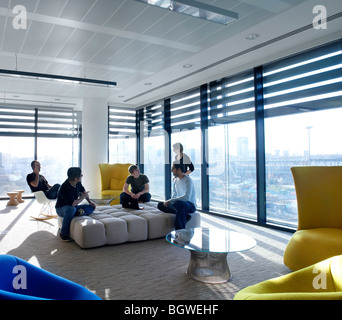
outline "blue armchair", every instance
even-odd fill
[[[37,267],[19,258],[9,255],[0,255],[0,300],[77,300],[101,300],[99,297],[82,286]]]

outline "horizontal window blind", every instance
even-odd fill
[[[331,108],[342,107],[342,59],[341,42],[335,42],[335,43],[319,48],[273,63],[269,64],[264,67],[264,95],[265,117],[269,117]]]
[[[210,92],[209,97],[209,126],[251,120],[255,118],[254,95],[254,78],[253,73],[251,70],[250,72],[244,73],[234,76],[211,82],[209,88]]]
[[[47,136],[45,137],[54,136],[77,136],[79,132],[78,131],[79,125],[81,125],[81,112],[70,109],[61,109],[57,108],[55,109],[48,108],[44,109],[38,109],[38,123],[37,128],[38,136]]]
[[[171,123],[171,132],[180,131],[184,129],[190,130],[195,129],[200,127],[200,91],[198,87],[197,89],[189,91],[183,94],[178,95],[171,97],[170,101]]]
[[[77,136],[79,132],[79,126],[81,123],[81,112],[72,109],[60,108],[51,108],[23,106],[24,107],[16,106],[0,106],[0,135],[7,136],[34,136],[36,135],[40,137],[56,137]]]
[[[35,132],[35,111],[33,108],[29,109],[26,108],[2,106],[0,104],[0,134],[3,135],[19,135],[19,134],[27,136],[34,136]]]
[[[157,103],[152,105],[144,108],[144,136],[146,137],[150,136],[153,131],[154,136],[155,135],[161,135],[165,132],[163,131],[164,127],[164,107],[162,103]]]
[[[136,137],[136,111],[133,109],[116,107],[108,106],[109,120],[109,139],[123,139]]]

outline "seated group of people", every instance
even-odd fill
[[[56,204],[56,212],[63,220],[60,237],[64,241],[71,241],[70,234],[70,223],[74,216],[89,215],[95,210],[96,206],[94,202],[89,198],[89,192],[87,192],[81,182],[83,177],[81,168],[77,167],[72,167],[67,170],[67,178],[62,185],[57,184],[50,186],[44,176],[40,174],[41,166],[38,161],[32,161],[31,165],[33,172],[27,175],[27,182],[32,192],[43,191],[48,199],[57,199]],[[194,168],[189,158],[182,154],[179,158],[177,154],[171,170],[174,176],[173,183],[173,196],[164,202],[158,202],[158,209],[164,212],[176,214],[175,229],[184,229],[187,222],[191,218],[190,214],[196,212],[196,200],[194,184],[188,173],[192,172]],[[124,208],[143,209],[139,207],[139,202],[148,202],[152,199],[149,190],[149,180],[147,176],[140,173],[138,166],[133,165],[128,168],[130,174],[127,178],[120,196],[120,202]],[[84,199],[88,201],[88,204],[80,204]]]
[[[41,164],[37,161],[32,161],[31,165],[33,172],[27,175],[27,182],[32,192],[43,191],[48,199],[57,199],[55,207],[56,207],[56,211],[59,216],[63,217],[62,227],[60,233],[60,238],[64,241],[71,241],[70,234],[70,223],[74,216],[83,215],[90,215],[95,210],[96,205],[89,197],[89,192],[86,191],[81,182],[83,175],[80,167],[72,167],[67,170],[67,178],[62,185],[58,184],[51,186],[47,181],[44,176],[40,174]],[[85,198],[88,201],[89,205],[79,205]]]

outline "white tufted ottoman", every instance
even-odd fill
[[[138,204],[145,209],[141,210],[125,209],[121,205],[105,206],[97,206],[96,210],[89,216],[76,217],[72,219],[70,230],[70,235],[81,248],[91,248],[106,245],[117,244],[132,241],[140,241],[164,237],[167,234],[174,229],[175,215],[162,212],[157,208],[157,203],[153,202]],[[186,228],[200,227],[201,223],[200,214],[195,211],[187,224]],[[62,218],[58,216],[58,222],[60,228],[62,224]]]

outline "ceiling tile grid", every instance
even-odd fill
[[[10,69],[109,80],[118,82],[118,86],[113,89],[79,88],[75,85],[46,83],[37,81],[27,83],[16,80],[6,82],[0,76],[1,92],[49,95],[76,98],[105,95],[111,101],[123,102],[122,96],[127,100],[133,89],[138,93],[142,90],[148,90],[143,85],[155,75],[159,81],[169,82],[170,73],[165,71],[173,66],[177,69],[187,62],[196,60],[198,55],[211,49],[215,53],[215,47],[225,42],[229,43],[225,51],[220,53],[221,58],[228,56],[235,43],[229,41],[257,26],[261,27],[266,21],[296,8],[309,8],[318,1],[312,0],[196,0],[201,2],[239,13],[239,19],[226,26],[191,17],[152,6],[133,0],[0,0],[0,68]],[[13,26],[13,20],[17,15],[11,11],[17,4],[27,8],[27,30],[16,30]],[[203,59],[193,67],[200,69],[211,63],[208,55],[208,60]],[[334,3],[334,9],[338,6],[338,0],[321,0],[320,3]],[[141,98],[134,103],[144,103]],[[249,47],[255,45],[248,42]],[[184,70],[178,75],[183,76]]]

